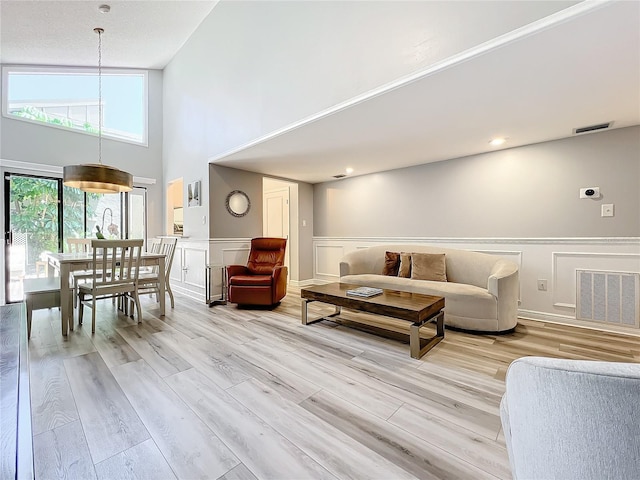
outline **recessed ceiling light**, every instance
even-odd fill
[[[109,13],[110,11],[110,6],[106,4],[103,4],[98,7],[99,12],[104,13]]]
[[[354,169],[350,167],[347,167],[345,171],[346,171],[347,174],[349,174],[353,173]]]
[[[506,142],[506,138],[500,137],[496,138],[495,138],[490,141],[489,144],[493,146],[498,146],[503,144]]]

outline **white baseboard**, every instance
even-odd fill
[[[518,318],[551,323],[597,330],[636,336],[640,337],[640,330],[633,327],[620,326],[613,324],[597,323],[587,322],[575,319],[575,317],[566,315],[562,315],[550,313],[519,309],[518,312]]]
[[[205,303],[205,294],[202,292],[196,292],[192,290],[187,289],[178,285],[172,284],[171,287],[173,291],[190,298],[200,302]]]
[[[299,281],[295,280],[289,280],[289,285],[293,287],[300,288],[308,287],[309,286],[320,283],[326,283],[323,281],[311,279],[306,279],[308,280],[303,280]]]

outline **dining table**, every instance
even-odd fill
[[[72,287],[70,281],[71,273],[80,270],[93,270],[93,253],[47,253],[47,276],[53,276],[57,273],[60,278],[60,303],[62,336],[67,336],[69,330],[73,330],[74,323],[72,297]],[[165,316],[165,288],[166,284],[165,273],[165,254],[146,252],[142,252],[139,263],[143,266],[157,266],[159,279],[159,299],[160,316]]]

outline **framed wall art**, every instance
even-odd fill
[[[201,206],[201,181],[195,181],[188,184],[187,189],[187,201],[188,207]]]

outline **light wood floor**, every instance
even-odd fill
[[[502,336],[476,335],[447,331],[445,340],[420,360],[410,359],[407,344],[325,321],[304,327],[300,323],[300,296],[294,289],[276,310],[240,310],[231,305],[214,307],[177,295],[175,308],[160,320],[155,302],[143,298],[144,322],[140,325],[115,311],[110,301],[100,301],[95,335],[91,335],[90,321],[62,339],[57,309],[34,311],[30,356],[35,462],[37,479],[172,479],[307,479],[325,478],[382,479],[456,479],[511,478],[498,411],[506,369],[511,361],[525,355],[640,362],[640,338],[522,320],[515,333]],[[311,306],[311,313],[332,312],[331,307]],[[363,314],[348,313],[344,316],[380,320]]]

